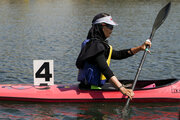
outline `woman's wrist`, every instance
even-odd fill
[[[142,48],[144,48],[144,44],[142,44],[142,45],[138,47],[138,52],[141,51],[145,50]]]
[[[130,49],[129,52],[131,55],[134,55],[133,51]]]
[[[125,87],[122,85],[121,86],[117,88],[120,90],[121,90],[121,88]]]
[[[142,46],[138,46],[138,47],[131,48],[131,53],[132,51],[133,55],[142,50]]]

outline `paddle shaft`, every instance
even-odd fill
[[[147,54],[147,48],[148,50],[149,46],[147,46],[145,51],[144,52],[143,56],[142,57],[141,61],[137,70],[133,84],[132,89],[134,91],[138,78],[142,69],[142,67],[146,58]],[[153,35],[154,37],[155,30],[151,30],[153,31],[151,33],[149,38],[152,42]],[[130,100],[129,96],[125,106],[128,106],[130,101]]]
[[[132,90],[133,90],[133,92],[135,87],[140,73],[143,65],[146,57],[147,55],[147,51],[148,50],[144,51],[144,53],[138,68],[135,78],[133,83]],[[125,106],[128,106],[130,101],[130,100],[129,96]]]
[[[152,28],[152,31],[149,38],[152,42],[153,37],[155,32],[165,20],[169,12],[171,4],[171,2],[169,2],[165,7],[161,9],[155,20],[154,24]],[[132,88],[133,92],[135,87],[140,73],[146,57],[147,55],[147,51],[149,47],[150,46],[146,46],[146,50],[145,50],[140,63],[138,68],[137,71],[133,84]],[[125,105],[125,108],[127,108],[129,104],[130,100],[129,96],[128,99]]]

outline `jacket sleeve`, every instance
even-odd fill
[[[128,53],[129,50],[130,52],[130,49],[125,49],[123,50],[118,50],[120,51],[113,50],[112,53],[111,59],[119,60],[127,58],[131,56],[133,56],[133,55]]]
[[[104,75],[108,81],[112,76],[114,76],[113,72],[112,71],[109,67],[106,61],[106,59],[104,55],[105,54],[100,54],[95,57],[94,58],[93,62],[98,68],[103,75],[104,73]]]

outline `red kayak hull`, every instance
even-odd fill
[[[0,85],[0,100],[3,101],[17,101],[38,102],[125,102],[127,98],[127,96],[125,96],[118,91],[114,90],[83,90],[78,88],[78,85],[60,85],[44,86],[24,85],[12,85],[2,84],[4,85]],[[134,99],[130,102],[139,102],[143,103],[156,102],[180,102],[180,80],[174,80],[173,83],[170,83],[166,85],[158,86],[154,88],[142,89],[138,89],[134,91],[135,95],[133,98]]]

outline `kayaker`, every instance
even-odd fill
[[[108,82],[112,83],[115,87],[119,89],[122,94],[129,96],[132,100],[132,98],[134,94],[132,90],[131,89],[127,89],[122,85],[109,67],[110,61],[110,59],[120,60],[132,56],[138,52],[141,51],[145,50],[145,49],[148,44],[151,48],[151,44],[150,40],[146,40],[143,44],[137,47],[118,51],[117,51],[111,48],[113,47],[109,45],[107,40],[106,40],[111,34],[113,30],[113,27],[117,25],[112,19],[112,18],[109,14],[105,13],[101,13],[97,15],[96,15],[92,21],[92,27],[91,27],[87,36],[87,39],[82,43],[81,50],[76,62],[76,65],[79,70],[78,77],[78,81],[80,81],[80,83],[79,87],[94,89],[101,89],[102,86],[107,82]]]

